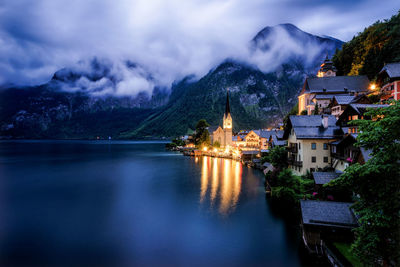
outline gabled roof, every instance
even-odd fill
[[[248,131],[250,132],[248,133],[253,132],[261,138],[267,138],[267,139],[272,135],[276,133],[276,131],[259,130],[258,130],[250,130],[252,131]]]
[[[329,99],[327,100],[333,99],[334,95],[326,95],[322,94],[318,94],[314,96],[313,99],[321,99],[319,100]]]
[[[322,122],[322,116],[320,115],[301,115],[299,116],[295,115],[291,115],[289,118],[292,126],[295,127],[317,127],[321,126]],[[329,115],[328,118],[328,126],[335,126],[336,120],[335,116]]]
[[[314,180],[316,185],[323,185],[328,183],[334,179],[338,178],[340,175],[340,173],[332,172],[313,172],[313,174]]]
[[[222,126],[209,126],[207,129],[210,135],[211,135],[220,127]]]
[[[334,76],[332,77],[327,77],[307,78],[303,87],[302,93],[335,93],[358,92],[363,92],[368,91],[369,79],[365,76]]]
[[[300,200],[302,216],[302,220],[304,225],[312,225],[329,227],[348,228],[353,228],[358,226],[357,220],[350,207],[352,203],[341,202],[325,201],[304,200]]]
[[[347,106],[347,107],[339,117],[336,123],[337,125],[341,125],[344,127],[346,124],[347,117],[349,113],[352,114],[357,113],[355,114],[362,115],[366,112],[368,108],[383,108],[388,106],[390,105],[380,104],[351,104]],[[354,111],[354,113],[351,112]]]
[[[350,104],[350,105],[355,111],[361,115],[365,113],[368,108],[381,108],[389,106],[390,105],[382,104]]]
[[[322,124],[323,116],[319,115],[299,116],[291,115],[289,119],[288,127],[285,132],[285,137],[287,138],[289,134],[289,131],[293,128],[295,134],[297,139],[334,139],[340,137],[343,133],[340,127],[336,126],[336,120],[335,116],[331,115],[327,116],[328,123],[326,129]]]
[[[355,143],[357,142],[356,137],[357,139],[358,134],[354,133],[350,134],[346,133],[345,134],[341,139],[334,142],[332,142],[329,144],[339,146],[344,142],[348,140],[351,140],[349,141]]]
[[[284,140],[280,140],[277,135],[272,135],[272,142],[274,146],[286,146],[286,141]]]
[[[400,62],[395,62],[397,63],[390,63],[385,65],[382,69],[379,74],[386,72],[389,77],[392,78],[400,78]]]
[[[338,95],[334,96],[334,97],[336,101],[339,105],[347,105],[349,104],[354,100],[355,96],[353,95]]]
[[[334,139],[339,137],[343,134],[342,130],[338,127],[331,127],[325,128],[321,127],[299,128],[293,128],[297,139]]]

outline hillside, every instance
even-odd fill
[[[337,51],[333,58],[333,61],[338,70],[338,75],[367,75],[370,80],[374,80],[385,63],[395,62],[400,61],[400,10],[399,13],[390,19],[382,21],[379,21],[368,27],[362,32],[357,35],[350,41],[344,44],[342,50]]]

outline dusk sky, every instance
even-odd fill
[[[232,0],[228,1],[192,0],[187,1],[177,0],[164,1],[159,0],[19,0],[6,0],[0,2],[0,84],[34,85],[48,81],[56,70],[95,56],[118,61],[128,59],[148,67],[154,75],[169,81],[190,73],[203,74],[225,58],[244,53],[249,41],[264,27],[284,23],[292,23],[307,32],[318,35],[328,35],[346,41],[376,21],[389,18],[400,10],[400,1],[396,0],[381,1],[377,0],[355,1],[279,0]]]

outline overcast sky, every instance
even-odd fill
[[[256,33],[264,27],[284,23],[293,23],[301,29],[314,34],[332,36],[345,41],[350,40],[355,34],[376,21],[389,18],[400,10],[400,0],[358,0],[352,1],[342,0],[328,1],[306,0],[141,0],[1,0],[0,5],[0,84],[35,84],[47,82],[56,70],[95,56],[118,60],[129,59],[149,68],[154,76],[162,80],[170,81],[191,73],[203,74],[222,60],[242,52]]]

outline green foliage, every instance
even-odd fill
[[[219,148],[220,148],[221,144],[217,141],[216,140],[213,144],[214,147]]]
[[[343,243],[335,242],[333,244],[348,261],[355,267],[362,266],[361,262],[351,253],[351,245],[347,243]]]
[[[333,186],[337,185],[353,189],[358,198],[353,208],[358,215],[360,226],[355,230],[356,238],[351,250],[367,265],[400,264],[400,150],[400,104],[398,100],[390,106],[385,108],[369,110],[365,115],[372,116],[373,120],[362,120],[356,121],[361,132],[358,136],[356,145],[360,146],[364,149],[371,151],[372,158],[362,165],[357,163],[348,167],[340,177],[329,184]]]
[[[368,98],[371,102],[371,103],[376,104],[377,104],[381,101],[380,100],[381,95],[379,94],[371,94],[367,96]]]
[[[207,128],[209,125],[205,119],[200,119],[196,125],[196,132],[194,137],[195,143],[197,146],[204,145],[210,145],[210,137]]]
[[[185,146],[185,142],[179,138],[176,138],[172,140],[171,143],[166,144],[166,148],[170,149],[175,148],[179,146]]]
[[[303,110],[300,114],[301,115],[307,115],[307,110]]]
[[[294,175],[290,169],[284,169],[280,171],[275,182],[272,187],[271,194],[272,197],[279,199],[287,203],[298,203],[301,198],[307,197],[306,193],[312,189],[314,184],[313,180],[304,179],[298,176]]]
[[[338,70],[337,75],[367,75],[371,80],[375,79],[377,75],[384,65],[386,63],[400,61],[400,11],[397,15],[393,16],[390,20],[386,20],[382,22],[379,21],[370,26],[356,36],[350,41],[344,44],[341,50],[337,50],[333,58],[333,61]]]
[[[270,148],[269,154],[265,157],[265,161],[269,162],[276,168],[280,170],[286,168],[287,166],[287,152],[285,147],[281,147],[277,146],[271,149]]]
[[[264,164],[265,162],[269,162],[269,156],[267,155],[263,157],[259,160],[261,160],[261,164]]]
[[[283,120],[284,127],[286,127],[287,124],[289,120],[289,116],[292,115],[297,115],[298,111],[298,103],[296,103],[296,105],[292,107],[292,108],[285,116]]]

